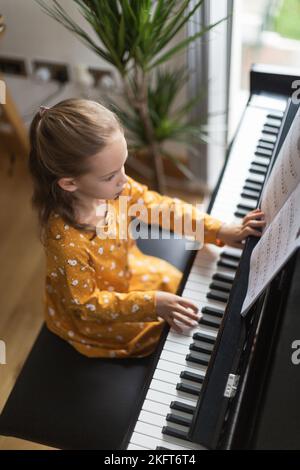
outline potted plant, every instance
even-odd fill
[[[86,20],[92,27],[99,39],[99,44],[71,18],[57,0],[48,0],[47,4],[42,0],[36,0],[45,12],[72,32],[86,45],[103,59],[115,67],[122,81],[125,101],[124,108],[111,101],[112,109],[118,114],[130,136],[129,149],[145,150],[153,168],[155,189],[164,194],[166,185],[163,163],[163,157],[171,159],[178,165],[187,177],[192,178],[192,174],[180,160],[166,151],[163,144],[168,140],[182,142],[190,146],[203,139],[200,119],[195,122],[189,121],[189,112],[203,94],[202,92],[176,110],[172,108],[180,90],[188,79],[188,73],[181,68],[165,69],[162,66],[196,39],[220,22],[205,27],[198,33],[179,42],[171,47],[170,42],[184,27],[205,0],[199,0],[192,9],[190,0],[113,0],[73,0]]]

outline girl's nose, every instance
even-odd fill
[[[119,185],[120,186],[124,185],[125,183],[126,185],[127,179],[127,178],[124,170],[123,170],[120,178]]]

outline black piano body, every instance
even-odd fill
[[[247,288],[250,257],[257,240],[250,238],[247,242],[239,264],[213,354],[211,358],[189,435],[190,439],[210,449],[300,449],[300,366],[292,360],[295,345],[300,338],[300,250],[298,249],[267,287],[244,318],[240,313]],[[253,67],[251,74],[251,92],[291,96],[294,90],[291,85],[298,77],[273,72],[269,75],[264,67]],[[299,104],[289,99],[282,124],[281,131],[272,159],[269,170],[271,170],[298,108]]]

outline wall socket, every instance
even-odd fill
[[[1,56],[0,59],[0,72],[4,73],[5,74],[9,74],[21,76],[28,76],[25,60],[24,59],[20,59],[8,57]]]
[[[99,69],[92,67],[88,67],[88,72],[93,76],[94,80],[94,86],[96,87],[100,84],[103,77],[106,76],[112,77],[112,72],[109,70]]]
[[[68,67],[66,64],[60,63],[43,61],[39,60],[40,61],[33,61],[32,65],[33,69],[33,73],[38,69],[42,67],[46,68],[49,70],[51,79],[52,80],[64,83],[69,81],[69,72]]]

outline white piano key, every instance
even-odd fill
[[[184,366],[180,364],[178,364],[174,362],[170,362],[161,358],[160,359],[157,365],[157,369],[159,369],[163,371],[170,371],[178,374],[178,379],[182,371],[186,371],[199,374],[200,375],[204,375],[206,371],[206,367],[204,366],[199,365],[199,368],[191,367],[188,365]]]
[[[150,400],[146,398],[142,406],[142,409],[164,416],[168,416],[167,415],[170,411],[170,402],[169,404],[159,403],[160,402]]]
[[[147,396],[150,400],[167,405],[170,405],[172,401],[177,400],[185,404],[196,407],[195,406],[195,402],[191,401],[191,400],[184,397],[176,398],[172,395],[149,388],[149,390]]]
[[[176,438],[162,434],[160,428],[156,426],[149,424],[143,423],[138,421],[136,427],[136,431],[147,436],[149,436],[157,438],[170,443],[174,443],[178,445],[185,446],[186,448],[198,450],[197,449],[201,450],[203,447],[195,443],[181,439]],[[175,424],[174,427],[175,429]]]
[[[174,442],[167,441],[162,439],[155,438],[151,436],[143,434],[139,432],[135,432],[132,434],[131,441],[132,443],[146,447],[148,449],[152,449],[154,450],[159,446],[167,448],[171,450],[190,450],[190,448],[179,445]]]

